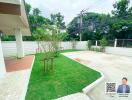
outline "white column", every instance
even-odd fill
[[[20,58],[24,57],[24,49],[23,45],[22,34],[20,29],[17,29],[15,35],[16,39],[16,43],[17,53],[17,57]]]
[[[4,59],[2,48],[1,42],[1,38],[0,40],[0,77],[3,77],[6,72]]]
[[[115,39],[114,46],[115,47],[117,47],[117,39]]]
[[[98,41],[96,39],[96,44],[95,44],[97,48],[98,44]]]

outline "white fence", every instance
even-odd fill
[[[14,41],[9,41],[11,42],[5,41],[3,41],[2,44],[2,46],[4,57],[15,56],[17,55],[16,44],[16,42]],[[35,54],[38,47],[38,46],[37,42],[31,42],[33,41],[27,42],[28,41],[24,42],[26,41],[23,42],[24,46],[24,51],[26,55],[31,54]],[[64,50],[68,49],[72,49],[72,42],[61,42],[60,44],[60,48],[61,46]],[[83,49],[83,50],[87,49],[86,42],[87,41],[80,41],[82,42],[77,42],[76,47],[76,49]]]
[[[6,41],[2,42],[2,47],[4,55],[4,57],[15,56],[16,56],[17,52],[16,51],[16,43],[15,41],[9,42]],[[126,56],[131,56],[132,58],[132,48],[116,47],[106,47],[106,53],[121,55]],[[24,42],[24,50],[26,55],[31,54],[35,54],[36,52],[36,48],[37,50],[38,46],[37,42],[31,42],[33,41],[27,42],[28,41]],[[86,50],[87,48],[87,41],[78,41],[76,45],[76,49],[82,50]],[[61,42],[60,44],[60,48],[61,46],[64,50],[68,49],[72,49],[72,42]]]

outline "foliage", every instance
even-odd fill
[[[60,29],[65,29],[66,28],[64,20],[64,16],[62,15],[61,14],[60,12],[56,14],[51,14],[51,21],[53,25],[55,25]]]
[[[36,8],[34,8],[33,13],[34,14],[30,14],[29,18],[27,19],[29,19],[29,23],[31,28],[32,33],[34,33],[35,32],[37,28],[41,27],[43,25],[48,25],[49,24],[50,26],[51,22],[49,19],[45,18],[42,16],[40,16],[40,11]]]
[[[85,41],[91,39],[89,40],[101,39],[106,33],[109,29],[108,24],[110,17],[109,15],[95,13],[89,12],[90,13],[86,13],[83,17],[83,22],[82,35],[82,39]],[[77,34],[79,33],[79,29],[77,21],[77,17],[76,16],[68,26],[68,33],[69,33],[71,37],[76,38],[77,36],[79,40],[79,36]]]
[[[113,6],[115,10],[112,11],[112,15],[113,14],[118,17],[123,17],[124,18],[128,17],[131,13],[132,9],[132,7],[129,8],[130,0],[121,0],[117,2],[113,5]]]
[[[41,12],[38,8],[34,8],[33,11],[33,15],[35,16],[39,16]]]
[[[104,36],[108,39],[112,39],[111,40],[116,38],[119,39],[132,39],[132,7],[130,4],[130,0],[120,0],[116,2],[113,4],[114,10],[113,10],[110,12],[114,15],[111,16],[111,14],[102,14],[91,12],[87,12],[87,13],[83,15],[83,26],[81,30],[82,38],[83,41],[92,40],[101,40]],[[26,6],[26,11],[30,27],[32,35],[33,36],[27,37],[23,37],[24,40],[35,40],[34,35],[36,32],[38,28],[43,27],[43,25],[52,25],[57,26],[58,32],[59,33],[60,33],[62,29],[66,29],[65,23],[64,21],[64,17],[61,13],[51,14],[51,19],[46,18],[41,15],[41,11],[37,8],[32,8],[31,5],[26,3],[25,8]],[[79,25],[77,22],[79,16],[76,16],[68,25],[67,27],[68,35],[67,34],[64,40],[72,40],[74,39],[79,40]],[[6,35],[2,37],[2,40],[7,40],[9,41],[14,40],[15,37],[11,36],[6,36]]]
[[[101,41],[100,39],[100,43],[102,52],[104,52],[105,48],[108,44],[108,42],[106,38],[104,36]]]
[[[11,36],[4,34],[1,39],[3,41],[15,41],[15,39],[16,41],[15,36]]]
[[[41,46],[44,52],[48,52],[47,54],[47,58],[48,58],[52,56],[53,58],[53,56],[56,57],[58,56],[60,47],[60,41],[64,40],[67,35],[67,33],[58,33],[58,28],[56,26],[52,25],[44,25],[41,27],[36,29],[36,33],[33,34],[35,34],[34,37],[35,37],[37,41],[43,41],[42,42],[38,44],[41,44]],[[44,41],[46,41],[46,44],[43,42]]]
[[[26,3],[25,7],[27,8],[25,9],[26,11],[27,16],[29,17],[31,9],[32,8],[30,4]]]
[[[61,41],[67,41],[68,39],[68,33],[67,32],[63,32],[59,34],[59,37]]]
[[[60,97],[78,92],[81,92],[83,88],[90,84],[96,80],[101,76],[100,73],[81,64],[66,57],[60,54],[54,61],[54,72],[50,72],[47,74],[43,73],[43,63],[40,63],[40,61],[43,57],[43,54],[39,53],[41,54],[36,54],[35,60],[32,71],[30,79],[26,96],[25,100],[50,100],[55,99]]]
[[[91,49],[92,45],[92,41],[90,40],[87,41],[87,46],[89,50]]]
[[[102,14],[91,12],[87,12],[87,13],[83,15],[83,20],[82,35],[82,40],[86,41],[87,40],[101,40],[104,36],[108,39],[115,39],[115,38],[119,39],[123,39],[123,38],[127,39],[131,39],[132,37],[132,7],[128,4],[130,4],[130,1],[128,0],[120,0],[113,5],[114,9],[112,12],[113,15],[111,16],[108,14]],[[77,22],[78,16],[72,20],[68,26],[68,31],[70,38],[70,39],[77,38],[78,38],[79,41],[79,36],[77,35],[79,32],[79,26]]]
[[[98,47],[93,47],[90,49],[91,51],[102,52],[102,48]]]

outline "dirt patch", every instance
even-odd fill
[[[75,58],[76,61],[80,62],[83,61],[79,58]]]
[[[91,61],[81,59],[79,58],[75,58],[76,61],[89,64],[90,62]]]

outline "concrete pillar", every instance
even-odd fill
[[[3,77],[6,72],[4,59],[2,48],[1,42],[1,38],[0,40],[0,77]]]
[[[16,43],[17,53],[17,57],[20,58],[24,57],[24,48],[23,43],[21,30],[19,29],[17,29],[15,33]]]
[[[96,39],[96,44],[95,44],[97,48],[98,44],[98,41]]]
[[[115,39],[114,46],[115,47],[117,47],[117,39]]]

